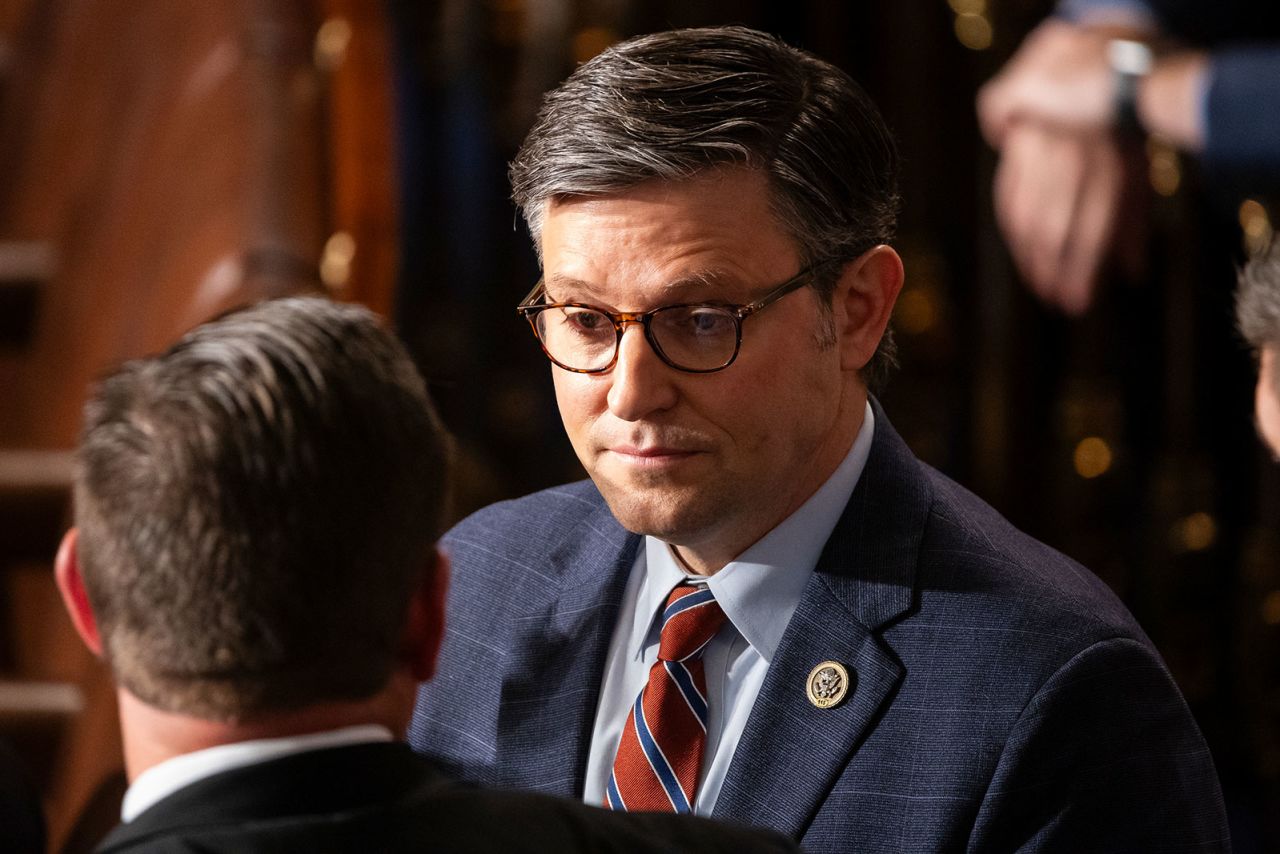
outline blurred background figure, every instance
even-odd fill
[[[1258,433],[1276,458],[1280,460],[1280,242],[1250,261],[1241,272],[1236,306],[1237,322],[1242,334],[1257,356],[1259,367],[1255,395],[1255,417]]]
[[[1248,0],[1063,0],[1059,14],[1036,27],[997,76],[979,91],[978,110],[985,138],[1001,155],[994,188],[996,214],[1021,274],[1040,298],[1072,315],[1088,309],[1109,251],[1115,247],[1133,269],[1143,263],[1141,242],[1147,210],[1135,198],[1134,172],[1145,163],[1132,144],[1147,135],[1202,159],[1210,178],[1225,190],[1280,191],[1280,6]]]
[[[159,350],[224,307],[262,296],[306,291],[363,303],[392,318],[414,353],[461,451],[456,514],[583,475],[560,426],[547,369],[514,306],[539,273],[508,196],[505,171],[544,91],[607,45],[631,35],[676,27],[739,23],[771,32],[847,70],[882,108],[904,154],[899,251],[908,274],[894,319],[903,365],[881,398],[915,454],[974,490],[1020,528],[1096,570],[1136,615],[1166,659],[1216,756],[1239,852],[1280,849],[1280,529],[1280,468],[1269,466],[1252,430],[1253,364],[1232,326],[1235,267],[1270,233],[1277,212],[1262,185],[1228,184],[1208,159],[1138,139],[1126,168],[1146,229],[1130,252],[1146,261],[1141,276],[1105,265],[1088,314],[1069,322],[1025,288],[992,213],[997,160],[978,129],[974,98],[1054,8],[1052,0],[390,0],[216,0],[180,6],[164,0],[12,0],[0,4],[0,568],[0,735],[14,744],[44,795],[52,847],[62,847],[85,808],[118,814],[120,788],[98,787],[119,766],[113,693],[61,614],[49,567],[64,520],[78,417],[89,381],[114,362]],[[1203,34],[1160,20],[1195,45],[1222,47],[1234,4],[1220,4]]]

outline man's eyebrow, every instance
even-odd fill
[[[712,268],[707,268],[690,272],[666,284],[663,289],[666,293],[675,294],[691,291],[705,290],[713,288],[719,291],[735,282],[735,278],[724,270]]]
[[[704,299],[720,295],[705,292],[711,289],[720,291],[739,281],[736,277],[721,269],[709,268],[691,271],[661,285],[658,292],[665,302],[685,298],[692,292]],[[603,299],[602,288],[592,283],[563,273],[544,278],[544,289],[549,300],[558,301],[562,299],[565,292]]]
[[[600,297],[601,293],[598,287],[590,282],[562,274],[556,274],[549,277],[543,276],[543,289],[549,302],[555,302],[564,301],[564,292],[569,292],[575,301],[585,294],[589,297]]]

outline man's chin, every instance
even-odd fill
[[[698,531],[707,527],[717,515],[708,511],[704,497],[677,488],[660,488],[638,484],[622,485],[596,478],[595,482],[616,520],[627,530],[633,533],[655,537],[669,543],[679,545],[696,537]]]

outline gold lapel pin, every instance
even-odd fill
[[[850,687],[850,678],[847,669],[840,663],[828,660],[820,663],[811,670],[806,683],[808,700],[817,708],[826,709],[838,705],[846,696]]]

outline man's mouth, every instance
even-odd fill
[[[689,459],[703,452],[699,450],[685,447],[662,445],[642,445],[620,444],[607,447],[607,452],[632,465],[652,467],[674,464]]]

